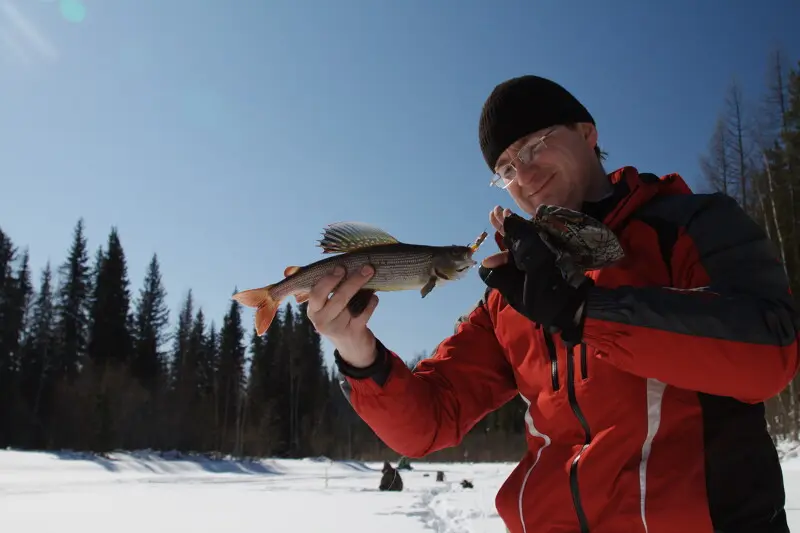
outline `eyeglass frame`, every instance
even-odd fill
[[[490,187],[495,186],[504,191],[513,183],[517,176],[518,170],[513,163],[518,158],[523,167],[529,165],[533,160],[537,150],[541,147],[547,148],[545,139],[557,131],[558,127],[556,126],[540,136],[532,138],[521,147],[510,161],[501,166],[501,170],[496,171],[493,175],[489,183]],[[501,176],[501,172],[508,168],[514,172],[512,178],[505,178]],[[531,159],[526,161],[520,158],[520,154],[527,150],[531,151]],[[504,186],[497,183],[507,181]]]

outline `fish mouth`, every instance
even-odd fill
[[[472,253],[470,253],[468,259],[462,264],[456,268],[456,273],[463,273],[476,266],[478,263],[476,260],[472,259]]]

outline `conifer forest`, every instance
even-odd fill
[[[129,279],[121,228],[110,228],[106,242],[94,254],[88,249],[83,219],[78,216],[71,236],[66,234],[63,260],[34,273],[29,266],[28,243],[17,242],[0,227],[0,447],[103,452],[144,448],[240,456],[305,457],[322,455],[335,459],[381,460],[396,457],[355,414],[340,390],[335,368],[325,364],[319,336],[306,317],[305,304],[287,303],[264,336],[255,336],[250,312],[232,300],[224,317],[207,316],[187,292],[179,309],[167,309],[157,254],[151,258],[144,280]],[[765,60],[763,93],[745,95],[733,77],[727,94],[720,95],[720,114],[707,146],[698,147],[697,175],[684,176],[698,192],[721,191],[737,199],[773,240],[790,278],[793,294],[800,295],[800,66],[777,51]],[[459,447],[431,454],[430,460],[518,460],[525,448],[524,402],[515,399],[474,426]],[[799,381],[795,381],[767,404],[767,425],[775,439],[800,439]]]

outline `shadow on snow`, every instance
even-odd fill
[[[169,451],[163,452],[150,450],[134,451],[117,451],[108,453],[98,452],[79,452],[68,450],[54,452],[44,452],[66,461],[90,461],[102,467],[110,472],[118,472],[122,470],[128,470],[147,471],[155,473],[179,473],[191,470],[186,467],[191,465],[204,471],[211,473],[259,475],[275,475],[283,473],[279,467],[268,460],[253,458],[236,458],[213,453],[187,453],[176,451]]]

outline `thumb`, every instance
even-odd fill
[[[513,298],[519,291],[525,282],[525,273],[517,268],[513,261],[508,260],[510,256],[508,252],[502,252],[486,258],[479,269],[479,275],[481,279],[488,287],[499,290],[504,296]]]
[[[505,264],[508,262],[509,252],[507,251],[503,251],[487,257],[482,261],[481,265],[486,268],[496,268]]]

